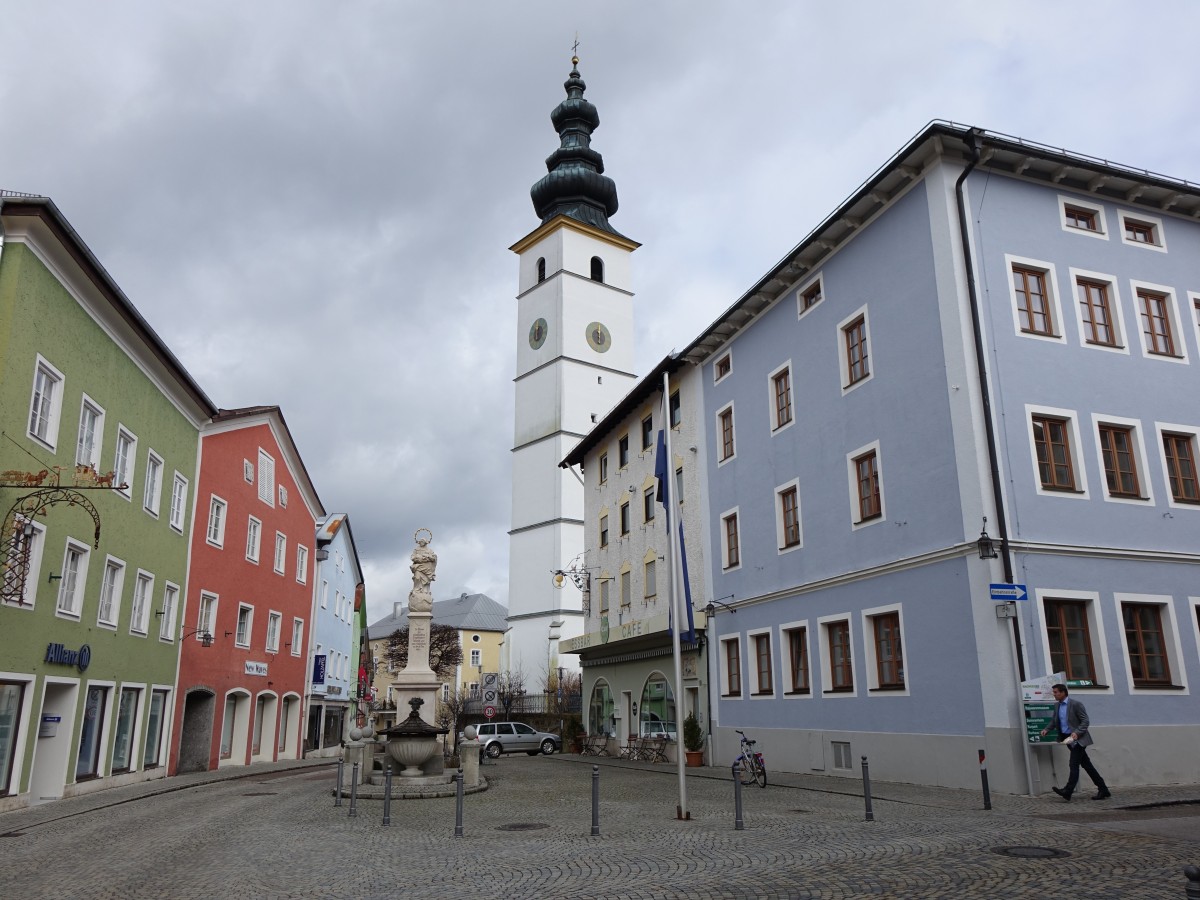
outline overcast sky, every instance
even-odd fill
[[[506,603],[518,260],[506,248],[538,225],[527,193],[557,142],[548,114],[561,100],[576,31],[582,74],[602,119],[593,141],[619,191],[615,228],[644,245],[634,256],[637,374],[694,338],[930,119],[948,119],[1200,182],[1195,34],[1200,33],[1200,4],[1075,2],[669,2],[372,2],[300,0],[174,3],[0,0],[0,188],[48,195],[219,407],[280,404],[327,511],[349,513],[365,568],[371,621],[407,596],[413,531],[428,526],[440,557],[436,599],[478,590]]]

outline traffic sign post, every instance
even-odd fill
[[[999,583],[990,583],[990,594],[991,600],[999,602],[1018,601],[1024,601],[1028,599],[1027,585],[1021,584]]]

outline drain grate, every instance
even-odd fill
[[[276,796],[276,792],[249,792],[243,794],[243,796],[250,797]]]
[[[510,831],[531,831],[544,829],[550,827],[545,823],[511,823],[499,826],[497,830]]]
[[[1003,855],[1028,859],[1047,859],[1069,857],[1069,852],[1047,847],[1023,846],[993,848],[993,852]]]

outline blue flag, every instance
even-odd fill
[[[680,640],[691,642],[695,640],[694,620],[684,541],[684,533],[682,519],[673,514],[675,506],[671,501],[672,466],[667,454],[665,430],[660,429],[657,439],[655,469],[655,475],[658,482],[656,500],[662,504],[666,518],[667,533],[670,538],[672,526],[678,529],[678,549],[683,582],[684,605],[686,609],[688,626],[686,632],[681,633]],[[673,629],[673,601],[670,608],[670,619]],[[669,577],[674,578],[673,566]]]

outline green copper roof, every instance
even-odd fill
[[[595,106],[582,97],[587,86],[579,75],[577,57],[572,59],[573,67],[564,87],[568,96],[552,111],[551,120],[560,137],[560,147],[546,159],[548,173],[531,188],[531,196],[536,213],[544,223],[561,214],[613,234],[620,234],[607,221],[617,210],[618,204],[615,182],[604,174],[603,156],[590,148],[591,133],[599,126],[599,115]]]

